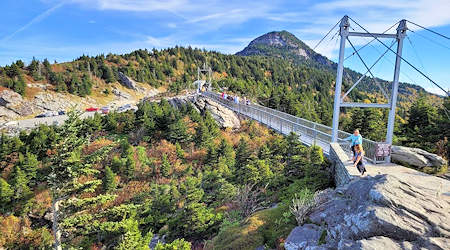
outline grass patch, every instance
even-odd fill
[[[213,238],[207,249],[254,249],[259,246],[264,245],[272,248],[276,248],[281,245],[294,227],[297,226],[295,219],[291,214],[287,206],[285,205],[280,205],[279,207],[267,209],[255,213],[245,220],[241,222],[229,223],[223,227],[217,236]]]

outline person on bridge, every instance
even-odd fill
[[[362,136],[360,134],[358,129],[355,129],[353,134],[343,140],[346,140],[351,141],[351,149],[353,153],[353,156],[352,161],[355,161],[356,156],[355,147],[357,145],[361,145],[362,143]]]
[[[366,172],[365,165],[363,161],[364,151],[362,145],[363,144],[358,144],[354,146],[356,155],[355,153],[354,167],[356,167],[361,174],[362,176]]]

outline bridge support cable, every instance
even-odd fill
[[[313,48],[314,51],[320,44],[336,27],[341,21],[340,19],[326,34],[324,37],[323,36],[321,40],[319,40],[319,41]]]
[[[370,71],[366,71],[351,87],[341,98],[341,99],[342,104],[344,99],[353,89],[353,88],[357,86],[360,82],[367,74]],[[386,54],[389,50],[386,49],[384,53],[381,54],[375,62],[371,65],[369,69],[372,69]],[[391,47],[395,44],[395,40],[391,43],[390,47]],[[388,99],[389,101],[389,97],[385,97]]]
[[[426,40],[447,49],[450,50],[450,47],[447,46],[441,43],[431,39],[423,35],[418,32],[411,30],[410,31],[416,35],[417,35]]]
[[[374,41],[377,39],[374,38],[372,39],[364,45],[359,48],[354,52],[352,53],[343,60],[345,61],[351,57],[357,53],[355,52],[359,52],[360,51],[369,45]],[[391,26],[383,32],[379,34],[384,34],[390,30],[398,24],[400,22],[397,22]]]
[[[450,37],[447,36],[439,33],[435,31],[425,27],[421,25],[415,23],[409,20],[405,20],[408,22],[418,27],[428,31],[435,34],[448,40],[450,40]]]
[[[389,99],[389,97],[386,91],[376,79],[376,78],[371,71],[372,66],[370,69],[360,55],[356,50],[353,44],[347,36],[347,39],[352,48],[356,53],[358,57],[365,67],[367,71],[368,71],[379,88],[387,100]]]
[[[351,20],[362,29],[369,35],[373,37],[380,43],[387,48],[398,57],[419,73],[424,77],[431,82],[445,93],[446,93],[446,95],[450,97],[450,92],[446,90],[429,77],[412,64],[407,60],[397,53],[391,49],[384,43],[373,33],[371,33],[368,31],[358,23],[356,21],[349,17],[350,21]],[[401,20],[405,22],[407,21],[405,20]]]

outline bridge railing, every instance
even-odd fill
[[[311,144],[316,143],[323,146],[327,145],[329,148],[329,144],[331,141],[331,134],[332,128],[328,126],[298,117],[270,108],[255,104],[246,105],[221,98],[219,94],[212,92],[202,92],[203,95],[219,103],[240,114],[260,122],[283,134],[288,134],[291,132],[311,138]],[[377,142],[363,138],[363,146],[365,150],[365,159],[375,163],[384,162],[384,157],[376,157],[375,153]],[[343,139],[349,136],[352,134],[339,130],[338,135],[338,142],[345,151],[350,152],[350,144]],[[329,149],[324,148],[324,152]]]

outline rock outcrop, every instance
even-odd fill
[[[0,116],[4,116],[6,121],[9,117],[24,116],[31,115],[36,111],[36,107],[32,106],[30,102],[23,99],[21,95],[11,90],[5,89],[0,92],[0,105],[2,108],[0,111]]]
[[[421,169],[427,167],[431,167],[439,169],[443,166],[447,165],[447,161],[441,157],[435,154],[430,153],[424,150],[417,148],[412,148],[400,146],[392,146],[391,151],[391,157],[393,161],[401,164],[405,164],[411,166]]]
[[[240,128],[240,121],[237,115],[231,110],[213,101],[202,96],[190,95],[184,95],[182,96],[178,96],[168,99],[169,103],[174,106],[179,106],[183,104],[189,103],[193,104],[193,107],[197,109],[199,112],[208,111],[216,121],[222,128],[229,128],[236,129]]]
[[[136,90],[137,90],[137,86],[136,82],[121,72],[118,72],[119,82],[124,86],[131,89]]]
[[[450,193],[446,190],[439,190],[443,187],[438,183],[424,187],[420,177],[403,179],[392,175],[378,175],[374,177],[369,176],[352,181],[347,185],[327,194],[327,200],[313,211],[310,215],[310,223],[296,228],[292,231],[284,244],[287,250],[299,249],[444,249],[450,247]],[[323,236],[323,244],[319,245],[319,236]]]

